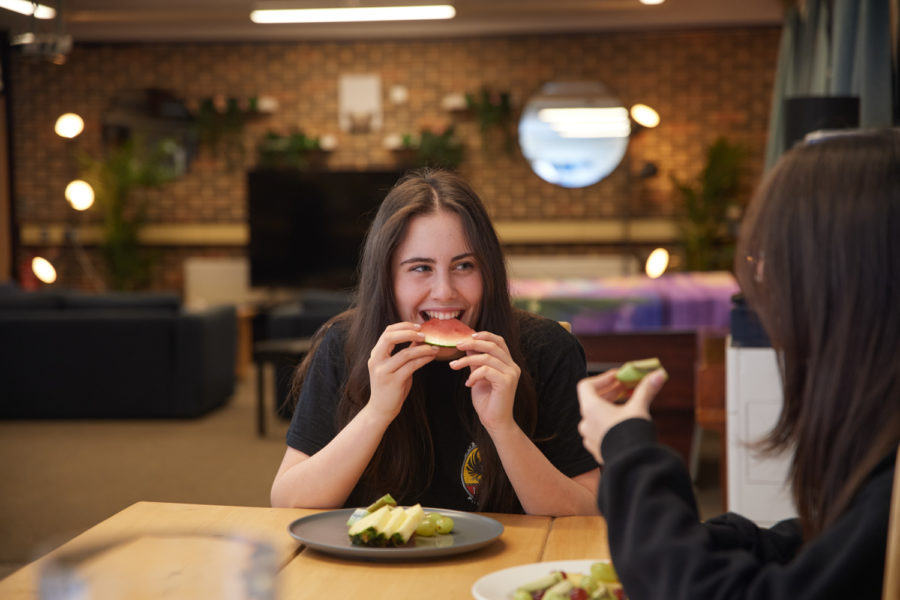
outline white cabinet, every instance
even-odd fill
[[[726,362],[727,453],[728,457],[727,480],[728,510],[749,518],[761,526],[769,526],[780,520],[796,516],[787,480],[790,456],[786,455],[761,457],[751,444],[767,434],[777,421],[782,406],[782,391],[775,350],[769,347],[735,347],[729,337]]]

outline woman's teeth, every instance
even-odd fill
[[[425,320],[433,318],[443,320],[458,318],[462,314],[461,311],[424,311]]]

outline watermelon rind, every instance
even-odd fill
[[[646,375],[662,366],[658,358],[651,358],[632,361],[623,364],[618,370],[616,376],[619,381],[628,386],[635,386]]]

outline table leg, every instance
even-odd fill
[[[265,384],[264,377],[265,365],[264,361],[257,361],[256,365],[257,377],[257,432],[259,437],[264,437],[266,434],[265,407]]]

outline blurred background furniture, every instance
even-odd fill
[[[262,411],[265,404],[265,365],[270,362],[274,368],[274,403],[276,414],[285,419],[289,419],[292,413],[292,404],[287,401],[293,372],[309,348],[310,339],[324,323],[350,306],[352,300],[348,292],[309,289],[300,292],[297,299],[260,310],[255,321],[253,359],[257,366],[258,386],[258,407]],[[259,435],[265,435],[264,414],[260,413],[258,424]]]
[[[311,337],[299,338],[273,339],[257,341],[253,347],[253,358],[257,371],[256,415],[257,425],[257,434],[261,437],[266,436],[266,379],[265,375],[267,365],[271,364],[274,368],[276,373],[275,396],[275,412],[287,418],[292,414],[293,406],[288,397],[288,393],[294,369],[303,359],[311,347]]]
[[[230,304],[236,307],[237,321],[236,376],[244,378],[255,364],[257,371],[257,405],[262,412],[267,402],[266,389],[267,367],[272,366],[274,374],[273,392],[275,412],[286,420],[291,414],[290,404],[286,402],[292,373],[308,348],[309,340],[322,324],[350,306],[352,296],[346,291],[328,289],[285,287],[261,287],[252,285],[251,262],[248,257],[190,257],[184,261],[184,304],[199,311],[216,304]],[[260,412],[257,418],[257,431],[263,436],[266,430],[265,415]]]
[[[700,459],[699,445],[701,441],[700,436],[707,431],[714,432],[719,438],[720,457],[718,462],[719,472],[719,480],[723,487],[721,510],[727,512],[727,496],[724,487],[727,477],[727,445],[725,441],[727,435],[726,386],[726,347],[728,340],[727,334],[708,334],[699,339],[700,347],[695,376],[695,422],[698,428],[698,434],[695,438],[692,450],[692,471],[696,476],[699,468],[695,461]]]
[[[236,315],[234,306],[225,305],[193,310],[185,309],[175,293],[135,293],[23,292],[14,289],[0,295],[0,379],[4,395],[0,408],[1,418],[92,418],[195,417],[227,403],[235,388]]]
[[[548,271],[537,276],[515,277],[511,278],[511,292],[517,306],[557,320],[568,321],[585,350],[589,373],[595,373],[630,360],[658,356],[670,377],[651,408],[661,440],[679,452],[689,466],[694,467],[698,435],[696,409],[699,400],[724,407],[724,376],[717,368],[710,368],[709,356],[716,356],[715,347],[722,344],[729,327],[731,297],[740,290],[729,272],[692,272],[667,274],[657,279],[639,275],[602,277],[592,274],[593,264],[588,269],[577,270],[577,263],[570,263],[569,268],[554,276]]]
[[[248,374],[252,365],[252,347],[256,334],[258,317],[265,312],[265,307],[290,302],[296,295],[295,291],[252,288],[250,282],[250,265],[247,257],[216,257],[192,256],[184,260],[183,266],[184,274],[183,291],[184,307],[201,310],[216,305],[234,305],[237,312],[236,376],[243,378]]]
[[[669,273],[655,280],[642,275],[605,277],[592,274],[511,278],[511,293],[518,306],[557,320],[570,321],[576,335],[686,330],[728,332],[731,298],[739,289],[731,273],[723,271]]]
[[[756,454],[751,444],[769,432],[777,421],[783,402],[781,381],[776,354],[755,313],[738,296],[732,312],[731,329],[726,351],[727,408],[726,421],[727,469],[727,510],[743,514],[764,528],[796,514],[787,480],[791,454],[767,457]]]

